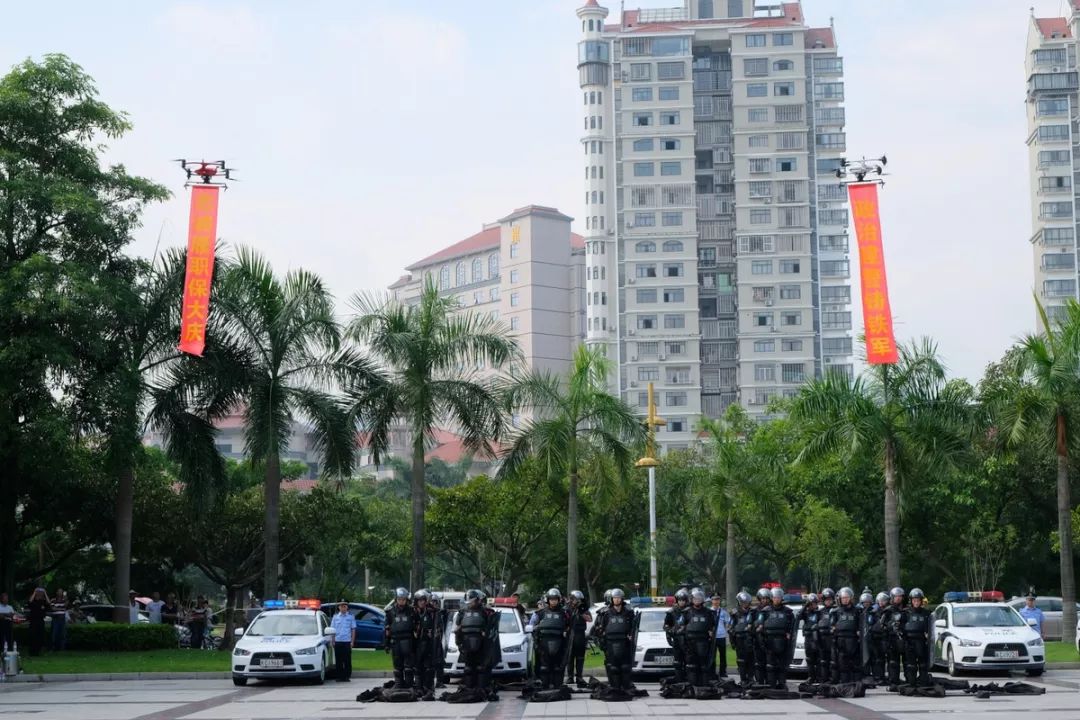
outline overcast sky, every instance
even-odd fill
[[[440,0],[128,2],[6,3],[0,30],[0,68],[49,52],[67,53],[96,78],[104,100],[129,113],[136,129],[114,147],[109,157],[174,189],[175,198],[149,212],[134,251],[149,256],[160,233],[163,245],[183,244],[187,211],[182,175],[170,158],[227,158],[242,178],[222,199],[219,232],[226,242],[256,246],[280,269],[303,266],[323,275],[339,298],[392,283],[409,263],[479,230],[481,225],[527,203],[553,205],[575,217],[583,217],[576,46],[581,28],[573,12],[582,0]],[[1031,4],[1039,17],[1063,14],[1064,0],[802,0],[808,22],[821,27],[833,17],[845,65],[849,156],[888,154],[891,174],[883,191],[883,224],[892,304],[900,340],[929,334],[937,340],[952,371],[973,380],[1034,322],[1024,96],[1024,48]],[[627,7],[677,5],[679,1],[627,0]]]

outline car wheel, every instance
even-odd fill
[[[960,674],[960,670],[956,665],[952,647],[950,646],[947,652],[947,662],[948,674],[952,677],[958,677]]]
[[[314,684],[319,685],[323,685],[326,680],[326,664],[325,659],[318,675],[314,680]]]
[[[248,678],[242,676],[234,675],[233,674],[232,679],[234,685],[240,687],[247,686]]]
[[[1025,670],[1028,677],[1038,677],[1042,676],[1044,672],[1044,668],[1034,668]]]

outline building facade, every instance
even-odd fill
[[[1080,143],[1077,119],[1080,114],[1080,102],[1077,63],[1077,35],[1080,30],[1080,0],[1070,0],[1071,17],[1037,18],[1032,15],[1029,26],[1026,58],[1028,137],[1032,223],[1032,243],[1034,266],[1034,289],[1052,321],[1063,312],[1066,299],[1078,299],[1076,190],[1074,176]]]
[[[845,148],[843,67],[832,28],[808,28],[798,1],[765,6],[753,0],[685,0],[680,8],[625,10],[616,23],[607,23],[608,9],[591,0],[576,11],[581,24],[578,67],[584,112],[585,240],[586,343],[603,347],[621,368],[612,388],[643,411],[647,384],[653,381],[667,426],[658,438],[668,449],[689,444],[698,416],[719,417],[730,403],[740,402],[753,416],[763,417],[772,398],[793,395],[802,382],[830,370],[853,373],[852,320],[847,195],[835,174]]]

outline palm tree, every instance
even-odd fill
[[[475,366],[482,363],[495,371],[517,358],[519,353],[516,342],[506,334],[504,327],[484,313],[460,312],[455,299],[442,296],[433,282],[427,280],[417,305],[407,305],[383,296],[356,295],[351,302],[358,314],[349,325],[348,334],[372,353],[381,373],[377,379],[346,388],[352,402],[352,411],[366,434],[375,462],[379,463],[390,454],[392,429],[401,422],[409,429],[412,470],[410,476],[412,535],[412,564],[409,582],[414,589],[423,586],[425,578],[424,521],[427,499],[425,464],[426,446],[436,428],[448,428],[461,435],[467,449],[472,453],[495,454],[491,443],[498,437],[503,423],[501,410],[490,384],[483,381]]]
[[[240,247],[236,263],[227,269],[216,301],[229,345],[238,349],[238,362],[222,371],[236,375],[228,384],[242,388],[239,396],[244,406],[245,450],[251,462],[265,466],[264,485],[265,513],[264,598],[274,598],[278,595],[279,570],[280,456],[287,448],[294,421],[308,420],[315,451],[322,457],[322,474],[342,476],[352,472],[356,436],[342,400],[331,392],[338,384],[372,374],[364,359],[341,354],[341,330],[335,318],[332,297],[319,277],[302,269],[290,271],[282,278],[277,277],[268,263],[254,251]]]
[[[532,455],[539,457],[551,476],[568,479],[567,542],[567,591],[578,586],[578,506],[579,472],[583,458],[592,449],[612,456],[619,473],[625,473],[630,466],[632,446],[644,440],[645,431],[631,408],[608,391],[609,362],[599,351],[582,345],[576,349],[567,377],[563,378],[536,371],[512,378],[503,392],[507,408],[528,410],[533,416],[513,438],[498,473],[499,478],[512,477]]]
[[[1019,343],[1012,382],[1007,391],[1007,396],[996,399],[999,420],[1006,431],[1007,441],[1014,445],[1031,438],[1053,447],[1057,463],[1057,499],[1060,571],[1063,606],[1063,641],[1071,645],[1075,642],[1076,622],[1076,593],[1071,515],[1072,510],[1069,471],[1070,446],[1077,441],[1074,414],[1080,400],[1080,304],[1069,298],[1064,315],[1056,324],[1051,322],[1045,309],[1036,297],[1036,303],[1044,330],[1041,334],[1028,335]]]
[[[791,419],[804,425],[805,443],[796,460],[809,462],[837,451],[846,458],[868,453],[879,459],[884,473],[884,534],[887,583],[894,586],[900,584],[900,509],[904,484],[920,473],[931,474],[954,467],[967,451],[967,424],[971,403],[970,387],[965,384],[946,382],[946,369],[937,355],[936,347],[928,338],[900,348],[898,364],[892,365],[875,365],[854,380],[841,372],[831,372],[804,385],[792,404]]]

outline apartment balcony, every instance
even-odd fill
[[[1080,77],[1076,71],[1065,72],[1033,73],[1028,80],[1028,97],[1034,97],[1044,94],[1059,94],[1069,92],[1076,92],[1080,87]]]

